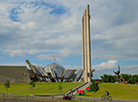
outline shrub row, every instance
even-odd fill
[[[125,79],[124,80],[128,80],[126,81],[131,84],[136,84],[134,83],[138,82],[138,75],[124,74],[122,74],[119,76],[123,75],[121,76]],[[109,75],[105,74],[101,76],[99,77],[101,77],[101,81],[104,82],[108,82],[112,83],[117,82],[117,78],[116,75]],[[123,80],[122,80],[122,81],[123,81]]]

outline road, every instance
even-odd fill
[[[87,100],[91,100],[95,101],[93,100],[97,101],[101,101],[102,102],[101,98],[96,98],[84,97],[74,97],[77,99]],[[119,99],[112,99],[112,102],[138,102],[138,100],[131,100]]]
[[[0,102],[59,102],[60,101],[55,100],[56,98],[60,98],[63,96],[55,96],[57,95],[53,96],[49,95],[48,97],[48,95],[46,96],[42,95],[44,96],[34,96],[34,98],[30,99],[27,100],[27,98],[21,99],[15,99],[17,98],[13,99],[5,98],[4,101],[2,101],[2,98],[0,98]],[[91,102],[95,100],[95,101],[102,102],[110,102],[108,101],[102,101],[101,98],[97,98],[85,97],[76,97],[71,101],[75,102],[75,99],[79,100],[76,102],[83,102],[85,99],[85,102],[87,101],[90,102],[91,100]],[[117,99],[112,99],[112,102],[138,102],[138,100],[131,100]],[[46,97],[44,98],[49,97],[49,100],[43,99],[40,98],[44,97],[42,98]],[[66,102],[67,101],[65,100],[61,99],[60,102],[65,102]],[[69,101],[68,99],[67,102],[69,102]],[[38,99],[35,99],[36,98]]]

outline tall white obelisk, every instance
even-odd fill
[[[83,63],[84,77],[84,82],[91,82],[92,73],[91,72],[91,54],[90,39],[90,20],[89,9],[89,5],[87,5],[87,7],[83,15],[82,20],[82,51]]]

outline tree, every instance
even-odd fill
[[[95,92],[99,90],[99,88],[98,83],[97,83],[93,80],[91,85],[89,87],[93,90],[94,94],[94,99],[95,97]]]
[[[124,79],[125,80],[129,80],[130,75],[126,74],[121,74]]]
[[[62,83],[61,81],[58,86],[59,91],[60,89],[60,95],[62,92],[62,88],[63,90]]]
[[[32,96],[33,94],[33,89],[35,86],[35,84],[32,79],[29,84],[31,85],[30,89],[32,89]]]
[[[109,82],[113,83],[117,81],[116,75],[110,75],[104,74],[103,76],[99,76],[101,77],[101,81],[104,82]]]
[[[134,77],[134,85],[137,81],[138,83],[138,75],[133,75]]]
[[[122,80],[121,78],[121,82],[122,82],[124,78],[124,80],[127,80],[129,82],[127,83],[134,84],[137,82],[138,82],[138,75],[134,75],[128,74],[121,74],[119,77],[121,77],[121,75],[122,75],[122,79],[123,78]],[[112,82],[113,83],[117,81],[116,76],[117,75],[109,75],[105,74],[103,75],[99,77],[101,77],[101,81],[104,82]]]
[[[8,88],[10,88],[10,83],[8,79],[6,83],[5,81],[5,84],[4,84],[6,88],[6,94],[8,94]]]
[[[108,75],[107,74],[103,74],[105,75],[101,76],[102,79],[100,80],[103,82],[108,82]]]

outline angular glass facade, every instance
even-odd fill
[[[63,66],[56,63],[52,63],[47,65],[48,66],[43,67],[32,65],[27,59],[26,62],[29,66],[31,69],[32,74],[35,76],[30,78],[32,78],[32,80],[42,82],[70,82],[74,81],[75,77],[76,79],[76,74],[74,74],[76,71],[76,69],[69,69],[65,70],[65,68]],[[81,76],[80,73],[79,72],[80,77],[81,77],[82,73]]]

